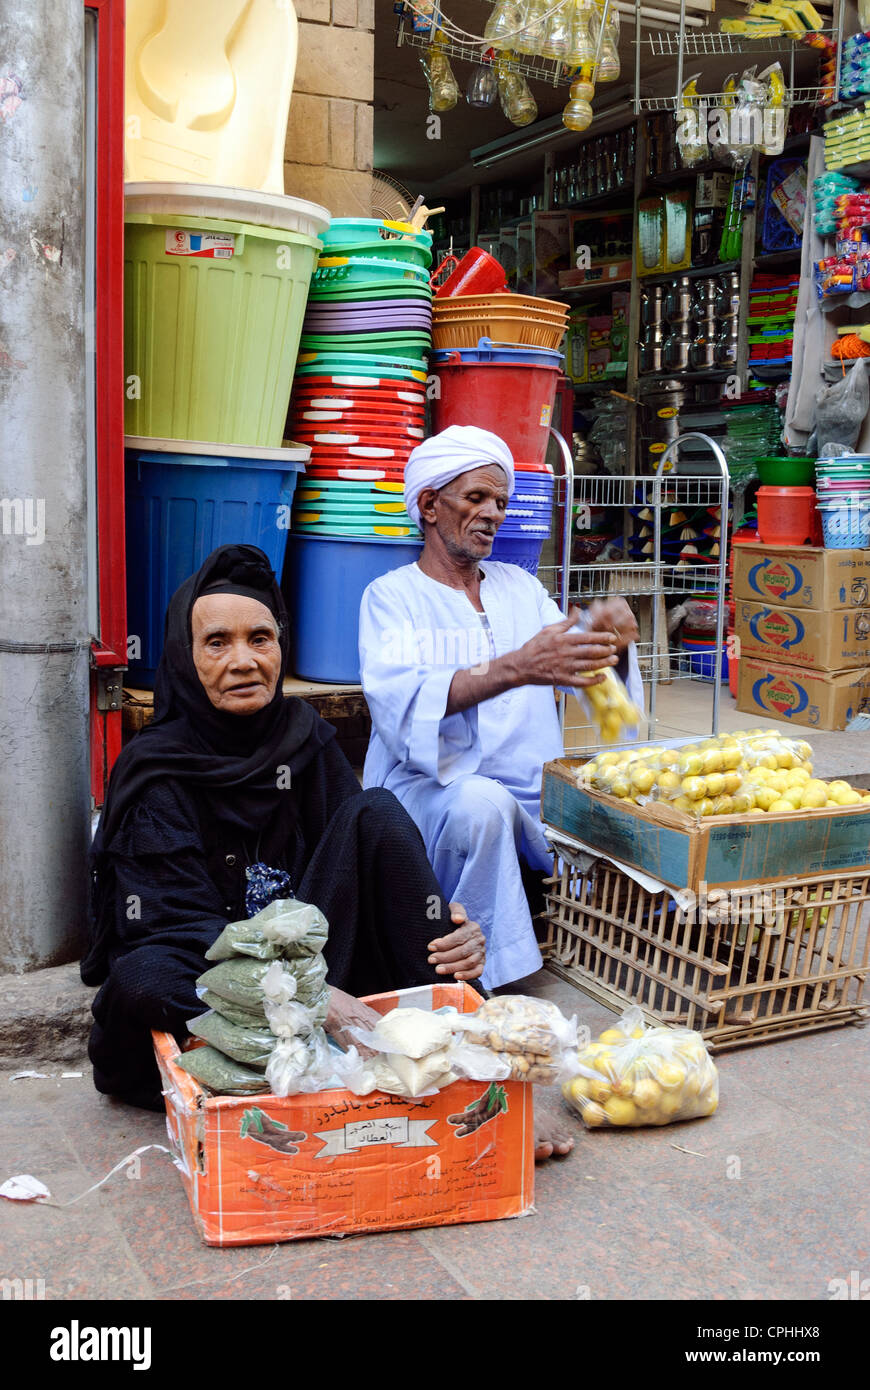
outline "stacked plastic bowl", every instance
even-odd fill
[[[837,458],[819,458],[816,464],[816,486],[817,506],[821,517],[825,547],[841,549],[852,548],[870,548],[870,455],[845,455]]]
[[[431,346],[432,294],[429,283],[432,235],[405,224],[366,219],[336,219],[321,238],[325,246],[311,284],[301,340],[287,437],[311,447],[311,459],[295,497],[284,589],[294,629],[294,670],[298,676],[317,681],[358,683],[358,606],[365,587],[380,575],[417,559],[423,539],[405,510],[403,496],[404,469],[408,456],[425,435],[427,358]]]

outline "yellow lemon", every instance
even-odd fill
[[[755,799],[756,806],[761,810],[769,810],[775,801],[779,799],[772,787],[756,787],[753,791],[753,799]]]
[[[638,1109],[644,1111],[652,1109],[658,1105],[662,1096],[662,1092],[657,1082],[650,1078],[642,1078],[636,1082],[632,1098]]]
[[[704,779],[699,776],[686,776],[681,783],[681,793],[691,800],[699,800],[706,796],[706,785]]]
[[[621,798],[628,798],[631,792],[631,785],[627,777],[623,773],[618,773],[610,783],[609,788],[610,792],[614,795]]]
[[[605,1112],[598,1103],[591,1102],[582,1109],[582,1117],[585,1124],[590,1127],[598,1127],[604,1124],[606,1120]]]
[[[786,785],[790,786],[798,784],[802,785],[810,780],[810,774],[805,767],[797,767],[786,772]]]
[[[866,794],[862,796],[862,802],[866,803],[870,802],[870,794]]]
[[[671,1119],[683,1108],[684,1102],[682,1090],[680,1091],[668,1092],[663,1094],[658,1108],[660,1116],[664,1119]]]
[[[702,817],[709,816],[714,814],[714,801],[710,798],[705,797],[701,800],[694,803],[696,813]]]
[[[742,775],[737,770],[726,771],[723,775],[723,789],[726,794],[733,795],[741,789],[743,781]]]
[[[809,806],[822,806],[827,798],[827,786],[825,782],[819,779],[810,779],[803,785],[803,796],[811,798],[803,803]]]
[[[662,792],[676,792],[680,786],[680,779],[677,773],[670,769],[667,769],[660,772],[656,779],[656,784]]]
[[[744,814],[753,809],[753,799],[748,791],[740,791],[735,794],[732,799],[732,814]]]
[[[641,1039],[644,1035],[644,1029],[640,1027],[632,1031],[631,1036],[632,1039]]]
[[[598,1054],[593,1061],[593,1065],[596,1070],[609,1081],[613,1074],[612,1052],[607,1051]]]
[[[638,1118],[638,1112],[633,1102],[626,1098],[619,1096],[614,1096],[604,1104],[604,1112],[611,1124],[618,1126],[636,1125]]]
[[[598,1039],[599,1044],[602,1044],[609,1048],[614,1045],[618,1045],[622,1044],[626,1041],[627,1035],[617,1028],[610,1028],[601,1033]]]
[[[689,798],[685,796],[680,796],[673,799],[670,803],[671,806],[687,815],[694,816],[694,807],[695,803]]]
[[[702,1088],[703,1082],[703,1078],[699,1070],[692,1070],[687,1077],[683,1090],[683,1096],[687,1099],[695,1099],[699,1094]]]
[[[723,765],[723,755],[721,750],[717,747],[707,748],[703,755],[703,771],[704,775],[721,772]]]
[[[704,775],[704,780],[706,784],[706,794],[711,797],[716,797],[722,794],[725,788],[725,780],[723,774],[719,772],[714,772]]]
[[[734,810],[734,800],[729,796],[723,794],[714,798],[713,803],[713,807],[710,814],[718,816],[721,815],[725,816],[733,814]]]
[[[794,808],[799,809],[802,805],[803,791],[801,785],[793,785],[786,788],[783,794],[783,799],[789,801]]]
[[[699,753],[685,753],[679,758],[677,766],[678,770],[683,777],[696,777],[703,771],[703,756]]]
[[[698,1114],[704,1116],[712,1114],[715,1112],[718,1106],[718,1095],[713,1095],[706,1098],[699,1098],[697,1110]]]
[[[656,1069],[656,1079],[662,1087],[671,1088],[682,1085],[686,1077],[685,1068],[676,1062],[662,1061]]]
[[[662,749],[658,756],[660,765],[662,769],[672,769],[677,767],[679,763],[679,754],[677,750],[669,749]]]
[[[785,772],[773,772],[767,779],[767,784],[775,789],[778,793],[784,793],[787,784]]]
[[[589,1079],[589,1093],[590,1099],[602,1105],[612,1095],[612,1089],[609,1083],[603,1078],[599,1078],[594,1080]]]
[[[855,805],[862,802],[862,795],[853,789],[848,792],[840,793],[839,798],[839,805]]]
[[[836,779],[828,783],[828,796],[832,799],[837,800],[840,793],[852,791],[852,789],[848,783],[841,779]]]
[[[644,763],[637,763],[632,767],[630,777],[631,783],[638,793],[644,794],[648,793],[654,784],[655,779],[655,775],[652,769]]]
[[[783,798],[777,798],[768,808],[769,813],[777,813],[792,812],[796,809],[791,802]]]
[[[591,1099],[590,1082],[588,1078],[581,1076],[577,1076],[570,1081],[563,1089],[567,1091],[566,1097],[577,1102],[583,1099]]]
[[[618,756],[615,752],[607,752],[598,756],[596,761],[600,770],[610,766],[616,764]],[[595,688],[590,686],[590,689]]]
[[[787,749],[777,751],[777,762],[779,767],[783,769],[791,769],[795,767],[796,761],[794,754]]]

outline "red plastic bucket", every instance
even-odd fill
[[[492,432],[505,441],[517,463],[544,467],[560,366],[528,366],[522,363],[442,363],[435,368],[441,391],[432,402],[434,431],[439,432],[453,425],[474,425]]]
[[[482,249],[474,246],[460,260],[445,282],[435,290],[435,298],[445,298],[460,295],[499,293],[507,290],[505,270],[497,260]]]
[[[815,510],[816,497],[814,487],[785,487],[763,486],[758,489],[757,498],[758,532],[762,543],[796,546],[812,544],[816,529]]]

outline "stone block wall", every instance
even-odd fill
[[[373,140],[374,0],[294,0],[299,25],[297,66],[285,148],[284,176],[286,193],[322,204],[335,216],[370,216]]]

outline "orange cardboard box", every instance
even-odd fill
[[[412,1099],[376,1092],[363,1098],[343,1089],[279,1098],[269,1094],[246,1097],[213,1097],[173,1062],[179,1047],[171,1034],[154,1032],[153,1039],[164,1088],[170,1144],[181,1170],[196,1226],[205,1244],[225,1246],[499,1219],[529,1214],[535,1197],[532,1087],[518,1082],[493,1083],[501,1093],[501,1106],[493,1118],[462,1139],[450,1119],[474,1104],[489,1088],[489,1083],[461,1080],[437,1093]],[[483,1001],[469,985],[444,983],[370,997],[365,1001],[382,1014],[400,1004],[433,1010],[449,1005],[470,1013]]]

